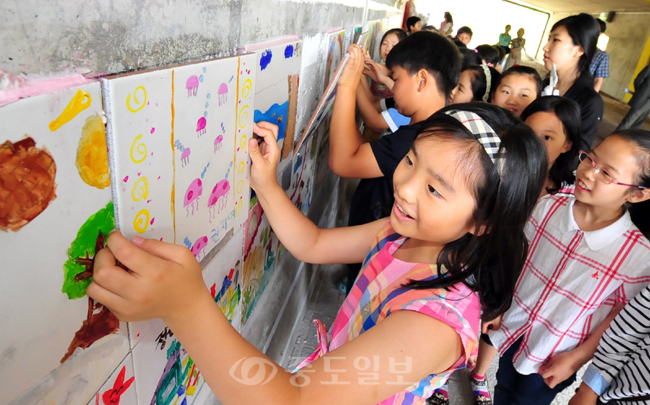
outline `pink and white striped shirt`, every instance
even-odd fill
[[[557,194],[543,197],[539,202],[526,228],[529,250],[525,265],[517,284],[511,308],[504,314],[500,330],[489,333],[491,340],[501,355],[522,336],[523,340],[513,359],[514,367],[522,374],[537,373],[540,366],[556,354],[574,349],[585,341],[604,320],[617,302],[627,303],[650,283],[650,243],[634,225],[627,212],[616,222],[600,230],[587,232],[581,230],[574,219],[573,206],[576,200],[573,195]]]

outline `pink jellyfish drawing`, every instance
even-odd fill
[[[219,106],[226,103],[227,101],[228,85],[227,87],[226,83],[222,83],[219,88],[218,91],[218,96]]]
[[[187,164],[189,163],[189,157],[191,153],[191,151],[189,147],[183,150],[181,157],[181,162],[183,167]]]
[[[206,126],[207,122],[205,117],[201,117],[197,122],[197,126],[196,130],[197,136],[198,137],[206,133]]]
[[[210,223],[212,218],[212,217],[216,217],[216,214],[221,212],[225,207],[227,203],[227,195],[230,189],[230,184],[227,179],[223,179],[215,185],[210,195],[208,202],[208,206],[210,213]],[[215,214],[215,207],[216,206],[217,211]]]
[[[184,206],[187,211],[186,217],[188,217],[190,213],[190,206],[192,209],[192,215],[194,215],[194,209],[198,210],[198,200],[202,193],[202,182],[200,178],[196,178],[190,185],[187,190],[185,194],[184,201]]]
[[[198,262],[199,261],[205,256],[205,252],[204,251],[207,245],[208,241],[208,240],[207,236],[203,236],[199,238],[198,238],[190,250],[196,258]]]
[[[199,81],[198,77],[196,75],[192,75],[187,79],[186,84],[186,88],[188,91],[188,97],[195,96],[196,96],[198,91]]]
[[[222,145],[223,137],[224,136],[220,135],[218,136],[217,136],[214,142],[214,153],[215,153],[220,149]]]

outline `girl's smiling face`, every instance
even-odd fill
[[[425,245],[438,249],[474,230],[472,217],[476,207],[475,199],[467,180],[475,176],[465,168],[474,166],[466,163],[477,159],[474,155],[481,146],[472,140],[465,142],[438,138],[436,135],[421,137],[414,142],[411,149],[398,166],[393,176],[395,202],[390,218],[392,227],[400,234],[417,240]],[[468,148],[468,144],[477,144]]]
[[[399,39],[398,34],[394,33],[389,35],[382,41],[380,48],[380,51],[381,59],[385,62],[388,54],[397,43],[399,43]]]
[[[466,70],[461,73],[458,84],[452,92],[451,104],[465,103],[469,102],[474,101],[474,96],[472,90],[472,79],[474,78],[475,72],[468,70]]]
[[[640,168],[637,156],[639,152],[633,143],[619,136],[613,135],[604,140],[599,146],[588,154],[601,171],[597,174],[589,159],[584,159],[578,166],[576,174],[576,181],[575,196],[578,201],[594,206],[615,209],[620,209],[639,189],[613,183],[607,184],[599,179],[604,174],[619,182],[629,184],[637,184],[637,174]]]
[[[496,91],[493,96],[493,104],[511,111],[515,116],[519,117],[525,108],[537,98],[537,85],[535,80],[528,75],[515,73],[502,78],[500,83]]]
[[[535,133],[543,142],[547,151],[549,169],[552,167],[558,157],[562,154],[570,150],[572,146],[572,142],[567,140],[564,127],[561,121],[554,112],[548,111],[541,111],[531,115],[526,119],[525,123],[531,127]]]
[[[560,26],[551,32],[548,43],[543,47],[544,55],[544,65],[546,69],[550,71],[554,62],[558,69],[573,68],[577,69],[580,58],[584,53],[583,47],[574,45],[573,41],[565,26]]]

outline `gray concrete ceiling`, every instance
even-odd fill
[[[525,2],[545,9],[557,13],[561,13],[565,12],[570,13],[581,12],[596,13],[608,11],[616,11],[620,12],[624,11],[643,12],[650,12],[650,0],[524,0]]]

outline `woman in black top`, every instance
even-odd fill
[[[557,83],[553,89],[553,93],[577,102],[581,111],[581,124],[582,132],[581,136],[580,149],[591,150],[591,145],[593,141],[603,114],[604,107],[603,100],[593,87],[593,79],[589,71],[589,66],[594,55],[599,34],[599,27],[595,19],[588,14],[583,13],[562,19],[553,26],[548,43],[543,47],[545,68],[550,71],[555,64],[558,78]],[[544,83],[549,86],[549,78]]]

